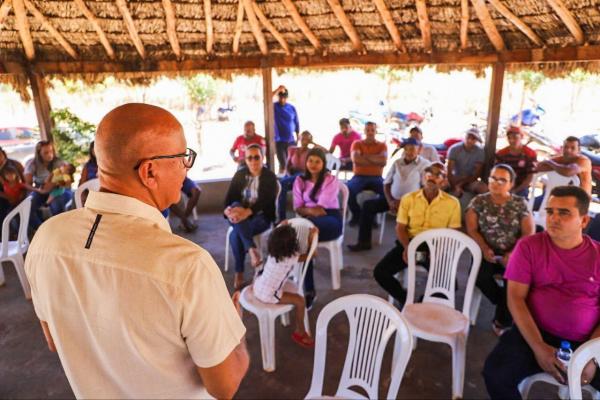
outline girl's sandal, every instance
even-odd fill
[[[315,343],[313,338],[309,335],[305,333],[306,334],[301,334],[295,331],[292,335],[292,339],[298,344],[303,347],[308,348],[313,348]]]

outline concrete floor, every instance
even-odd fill
[[[14,270],[9,264],[3,264],[7,282],[0,290],[0,398],[72,398],[73,394],[56,355],[48,351],[31,303],[25,299]],[[269,373],[262,370],[257,319],[246,311],[244,321],[248,330],[247,341],[251,359],[250,371],[242,383],[236,397],[242,399],[303,398],[309,389],[313,364],[313,351],[296,346],[291,339],[292,328],[276,324],[276,371]],[[324,305],[336,298],[355,293],[367,293],[384,297],[385,293],[372,279],[372,267],[394,243],[393,222],[389,219],[384,244],[368,252],[353,254],[345,252],[345,268],[342,272],[342,289],[335,291],[331,290],[330,272],[327,252],[321,251],[316,260],[315,280],[319,299],[309,316],[314,331],[317,317]],[[398,394],[399,399],[446,399],[451,397],[451,353],[449,347],[442,344],[419,341],[417,349],[413,352]],[[468,399],[487,398],[481,372],[485,358],[497,341],[490,328],[493,307],[484,298],[477,323],[470,332],[467,350],[467,368],[463,396]],[[325,385],[325,394],[333,395],[341,372],[347,344],[347,325],[344,318],[337,317],[330,324]],[[224,237],[227,225],[220,215],[201,215],[199,221],[200,228],[194,235],[184,235],[207,249],[214,257],[218,265],[222,266],[224,258]],[[389,382],[390,358],[386,356],[381,376],[380,396],[385,397]],[[556,398],[556,392],[541,384],[532,390],[532,397]],[[346,232],[346,243],[355,242],[357,230],[349,227]],[[231,290],[233,275],[231,270],[223,274]],[[464,272],[459,280],[459,287],[464,288]],[[248,279],[251,272],[247,269]]]

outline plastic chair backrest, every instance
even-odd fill
[[[420,233],[411,240],[408,247],[408,291],[406,305],[414,302],[416,279],[416,257],[417,249],[422,243],[426,243],[429,249],[430,265],[423,302],[431,302],[445,305],[456,309],[455,298],[456,277],[459,261],[464,251],[468,249],[471,254],[471,266],[466,288],[462,314],[470,319],[470,305],[475,282],[482,258],[481,250],[475,241],[463,233],[453,229],[441,228],[443,229],[433,229]],[[441,297],[433,295],[441,295]]]
[[[336,170],[336,177],[338,177],[340,173],[341,164],[341,160],[330,153],[326,153],[326,168],[330,171]]]
[[[344,237],[344,235],[346,223],[348,204],[349,194],[349,190],[345,183],[341,181],[339,181],[340,191],[341,197],[340,202],[340,206],[342,213],[342,233],[341,237]]]
[[[349,322],[349,342],[341,378],[335,396],[345,398],[362,398],[363,394],[351,389],[354,385],[364,389],[370,399],[376,399],[380,397],[378,393],[382,360],[389,339],[395,334],[394,354],[392,359],[391,380],[387,395],[382,398],[396,398],[404,372],[412,351],[412,335],[406,322],[399,311],[387,302],[376,296],[364,294],[356,294],[339,298],[326,305],[319,315],[316,327],[314,362],[311,386],[306,398],[322,397],[323,384],[327,349],[327,330],[330,320],[339,313],[345,312]]]
[[[593,358],[600,360],[600,338],[596,338],[581,345],[573,354],[570,361],[568,371],[569,393],[571,399],[582,399],[581,378],[582,372],[586,364]]]
[[[77,189],[74,196],[75,204],[76,208],[80,208],[83,207],[82,195],[86,190],[91,191],[98,191],[100,188],[100,183],[98,177],[87,181],[80,185]]]
[[[560,174],[554,171],[544,172],[533,175],[528,203],[529,212],[532,212],[535,201],[535,188],[539,180],[543,180],[545,189],[541,205],[539,209],[539,215],[545,217],[545,206],[550,193],[553,188],[557,186],[568,186],[573,185],[580,186],[580,178],[576,175],[568,177]]]
[[[314,235],[311,242],[311,230],[316,229],[315,225],[310,220],[303,218],[293,218],[288,220],[288,222],[296,231],[300,249],[300,254],[308,254],[306,259],[304,262],[298,263],[298,265],[294,272],[293,280],[297,284],[300,295],[303,295],[303,284],[307,268],[316,250],[318,243],[318,232]]]
[[[0,257],[3,258],[7,257],[8,253],[10,237],[10,222],[18,215],[19,217],[19,225],[17,239],[18,247],[21,252],[24,253],[29,245],[29,241],[27,233],[28,229],[32,198],[28,196],[6,216],[2,224],[2,240],[0,253]]]

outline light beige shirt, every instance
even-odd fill
[[[246,331],[230,298],[220,271],[210,255],[201,247],[172,233],[166,220],[157,209],[130,197],[106,193],[90,192],[85,208],[61,214],[50,219],[41,226],[29,248],[25,267],[32,289],[33,303],[39,319],[47,322],[67,377],[77,398],[208,398],[194,365],[207,368],[221,363],[239,343]]]

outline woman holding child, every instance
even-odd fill
[[[305,173],[295,179],[293,190],[293,202],[295,212],[302,217],[309,219],[319,230],[319,242],[334,240],[341,236],[343,224],[338,200],[339,186],[339,180],[327,170],[325,153],[319,148],[309,150],[307,156]],[[311,307],[315,297],[315,291],[313,277],[313,267],[312,261],[308,268],[304,284],[307,306]]]

